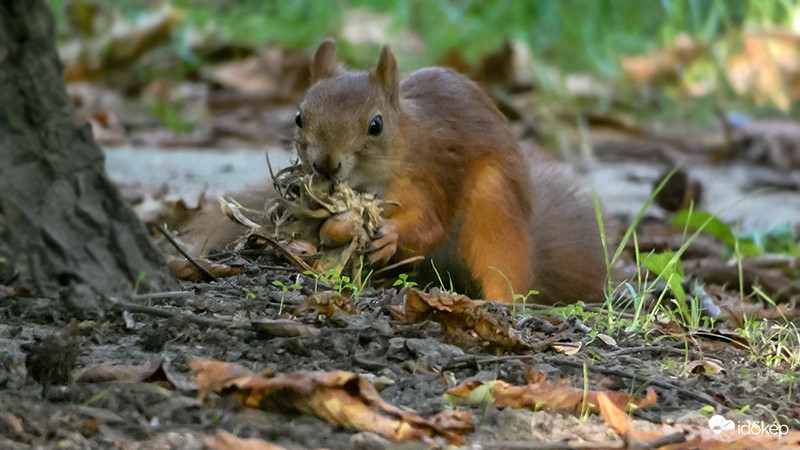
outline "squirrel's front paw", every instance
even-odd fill
[[[388,220],[382,227],[380,231],[379,237],[372,241],[365,253],[368,254],[368,260],[371,265],[385,265],[397,251],[397,245],[399,236],[397,226]]]

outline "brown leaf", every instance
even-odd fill
[[[442,324],[446,333],[451,339],[456,335],[466,332],[476,335],[484,342],[488,342],[505,350],[524,349],[530,349],[531,345],[524,343],[508,321],[503,321],[495,315],[482,308],[478,303],[463,295],[451,294],[432,294],[409,288],[405,306],[390,309],[392,316],[397,320],[403,320],[409,323],[416,323],[431,319]]]
[[[494,401],[495,406],[499,408],[511,407],[515,408],[563,410],[578,412],[585,408],[594,413],[599,413],[597,395],[598,391],[586,391],[568,386],[566,379],[558,384],[547,383],[545,373],[529,370],[525,386],[513,386],[501,380],[497,380],[487,383],[476,381],[449,390],[447,394],[456,399],[465,399],[475,391],[488,386],[488,393]],[[603,392],[607,400],[622,410],[629,410],[634,407],[642,408],[654,405],[657,400],[657,395],[652,388],[648,388],[645,398],[632,398],[624,392],[608,391]],[[482,401],[481,397],[473,400]]]
[[[260,319],[258,320],[252,320],[251,324],[254,329],[272,337],[298,337],[315,335],[321,332],[315,327],[292,320],[276,319],[278,320]]]
[[[24,432],[24,428],[20,419],[15,415],[10,413],[6,413],[4,417],[7,424],[12,431],[17,434],[21,436]]]
[[[726,370],[718,364],[714,362],[709,360],[704,359],[702,360],[695,360],[688,363],[684,373],[689,374],[701,374],[716,375],[720,374],[727,375]]]
[[[793,89],[792,83],[797,76],[797,60],[800,55],[800,48],[797,44],[798,36],[794,34],[763,31],[745,33],[743,40],[743,54],[733,56],[728,61],[727,74],[731,85],[740,95],[749,94],[759,104],[770,103],[785,111],[789,108],[791,101],[798,98],[797,89]]]
[[[468,442],[458,434],[442,427],[411,412],[394,407],[383,400],[376,389],[366,378],[345,371],[279,373],[270,378],[265,378],[238,365],[209,359],[189,358],[189,366],[196,372],[200,399],[204,398],[211,392],[229,391],[247,407],[288,409],[316,416],[331,423],[350,427],[360,431],[373,432],[397,442],[422,441],[433,446],[435,438],[442,438],[451,445],[464,445]]]
[[[0,298],[7,297],[27,297],[31,296],[31,292],[27,288],[20,286],[8,286],[0,284]]]
[[[652,83],[664,83],[677,81],[681,69],[691,64],[706,53],[708,46],[704,44],[695,42],[692,38],[685,34],[679,34],[675,39],[674,43],[663,50],[647,55],[632,57],[622,57],[622,63],[623,71],[627,77],[637,85],[642,85]]]
[[[323,314],[330,318],[336,318],[346,314],[354,314],[356,310],[352,300],[334,292],[322,292],[306,297],[300,304],[293,313],[294,316],[298,316],[304,312],[310,310],[315,310],[319,314]]]
[[[181,258],[176,258],[171,260],[167,263],[167,267],[170,274],[173,278],[196,282],[204,281],[204,276],[201,271],[188,260]],[[220,278],[235,276],[245,272],[244,266],[235,266],[217,263],[204,259],[196,259],[195,262],[214,276]]]
[[[216,435],[208,435],[203,437],[203,444],[211,450],[285,450],[285,447],[270,443],[257,438],[240,438],[224,430],[218,430]]]
[[[574,355],[578,353],[582,347],[582,343],[579,341],[577,342],[561,342],[552,344],[551,347],[557,351],[564,354],[569,355]]]
[[[157,359],[150,362],[137,365],[116,365],[100,364],[73,371],[73,379],[79,382],[85,382],[89,383],[104,382],[138,383],[143,382],[155,383],[170,389],[176,389],[186,392],[193,392],[198,388],[190,379],[179,372],[172,370],[170,361],[166,359]]]
[[[244,60],[228,62],[215,68],[203,69],[202,76],[245,95],[233,98],[238,99],[238,103],[232,104],[230,97],[225,104],[216,103],[212,105],[215,109],[231,109],[252,104],[252,99],[259,99],[263,102],[278,103],[290,103],[295,102],[308,86],[310,77],[309,71],[310,63],[309,55],[300,50],[286,49],[276,47],[263,50],[259,54]]]
[[[607,345],[614,348],[618,347],[616,340],[612,337],[606,334],[602,333],[598,333],[597,338],[599,339]]]
[[[604,392],[598,392],[597,395],[598,406],[601,414],[606,423],[620,436],[625,436],[627,433],[630,426],[630,423],[625,413],[613,402],[609,398]]]
[[[435,424],[441,428],[455,432],[459,434],[470,433],[474,431],[474,426],[472,423],[472,413],[468,410],[454,409],[456,410],[446,410],[436,414],[431,420]]]
[[[142,21],[132,22],[118,22],[104,34],[94,39],[78,42],[77,51],[63,56],[65,68],[64,75],[67,82],[98,79],[107,72],[113,69],[124,69],[155,47],[168,40],[173,29],[180,25],[184,18],[184,13],[174,8],[166,8]]]
[[[113,365],[101,364],[79,369],[73,374],[73,379],[78,382],[85,382],[92,383],[112,381],[116,381],[126,383],[135,383],[142,382],[152,377],[161,368],[163,359],[157,359],[147,363],[136,365]]]
[[[766,433],[756,434],[739,433],[738,430],[724,430],[719,434],[715,434],[707,424],[661,424],[663,435],[681,433],[686,436],[686,442],[659,447],[661,449],[677,450],[691,448],[700,448],[704,450],[717,449],[739,449],[743,450],[757,448],[761,449],[788,448],[797,448],[800,444],[800,432],[792,431],[780,437]]]

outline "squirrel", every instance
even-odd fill
[[[462,75],[446,68],[427,68],[416,71],[401,81],[396,60],[388,45],[382,49],[376,68],[359,73],[343,69],[335,59],[335,43],[328,39],[318,47],[310,68],[312,84],[301,102],[296,118],[296,151],[305,170],[328,179],[346,181],[355,191],[370,192],[387,201],[385,226],[368,251],[370,264],[382,265],[422,254],[428,261],[417,264],[417,275],[426,282],[449,277],[459,292],[488,299],[508,302],[532,289],[540,293],[532,300],[545,303],[601,300],[607,272],[600,233],[591,196],[573,182],[564,168],[556,162],[533,162],[526,158],[506,118],[479,86]]]
[[[367,73],[343,70],[334,58],[335,42],[328,40],[319,45],[311,65],[312,86],[308,89],[295,119],[295,148],[305,171],[330,179],[346,181],[354,190],[373,194],[385,200],[385,226],[368,251],[368,262],[377,266],[423,255],[427,259],[416,264],[416,282],[443,283],[468,296],[510,302],[534,289],[540,293],[530,300],[545,304],[602,300],[607,268],[593,201],[587,191],[576,183],[563,164],[524,154],[507,120],[479,86],[462,75],[446,68],[427,68],[416,71],[400,82],[397,63],[389,47],[384,47],[376,67]],[[238,237],[239,227],[213,211],[205,211],[184,230],[201,248],[221,248]],[[263,204],[264,198],[277,195],[271,186],[253,186],[235,198],[241,203],[253,207]]]

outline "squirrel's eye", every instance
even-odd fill
[[[383,127],[383,122],[382,117],[383,116],[379,115],[374,118],[370,124],[368,131],[370,135],[376,136],[381,134]]]
[[[300,112],[298,112],[295,118],[295,123],[299,129],[303,127],[303,125]]]

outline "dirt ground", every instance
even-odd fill
[[[544,146],[555,154],[579,156],[575,174],[593,187],[605,210],[610,242],[636,227],[617,269],[631,277],[604,303],[555,308],[537,307],[534,296],[525,310],[438,292],[435,287],[378,285],[355,289],[304,275],[272,249],[212,255],[232,275],[209,282],[178,281],[161,292],[134,291],[115,297],[75,285],[37,297],[8,279],[0,279],[0,448],[131,449],[312,448],[357,449],[460,447],[480,449],[553,448],[800,448],[800,257],[797,245],[800,232],[800,128],[793,119],[742,119],[721,107],[714,128],[701,135],[628,120],[650,102],[622,104],[624,115],[571,106],[531,83],[533,73],[518,73],[510,41],[474,66],[455,67],[479,81],[509,118],[526,151]],[[291,146],[296,106],[310,82],[310,50],[233,46],[202,63],[204,68],[177,80],[130,76],[136,70],[163,67],[161,61],[184,64],[167,40],[183,15],[171,8],[158,19],[164,26],[129,25],[128,32],[88,42],[63,63],[76,123],[89,123],[95,142],[108,146],[106,171],[148,225],[161,225],[163,211],[190,215],[204,193],[207,200],[268,178],[263,148],[278,169],[292,157],[277,149]],[[661,255],[680,251],[683,283],[636,283],[636,275],[658,269],[633,263],[637,254]],[[701,234],[685,245],[689,229],[668,222],[686,206],[714,213],[716,235]],[[586,105],[613,105],[625,99],[582,75]],[[682,182],[665,188],[664,195],[632,225],[666,170],[682,164]],[[678,320],[674,306],[681,288],[699,306]],[[115,58],[108,52],[128,41],[141,44],[134,58]],[[762,252],[737,260],[743,241]],[[794,68],[795,51],[774,68]],[[670,80],[680,71],[668,66],[664,71]],[[108,75],[102,82],[85,74]],[[123,61],[116,66],[89,62]],[[689,42],[698,55],[706,50]],[[47,100],[50,88],[37,92]]]
[[[584,386],[583,373],[588,373],[588,388],[638,392],[645,386],[655,387],[660,399],[654,407],[635,411],[633,417],[654,423],[669,421],[708,423],[698,411],[710,404],[728,418],[735,418],[731,410],[746,405],[763,405],[746,412],[747,419],[772,421],[771,412],[797,418],[797,396],[786,391],[786,385],[774,382],[775,371],[749,362],[747,351],[725,344],[683,342],[667,338],[645,344],[641,336],[619,334],[614,348],[580,330],[560,336],[563,341],[584,343],[580,352],[570,357],[553,351],[502,356],[463,350],[447,343],[440,324],[430,322],[408,325],[390,319],[387,306],[402,304],[402,296],[389,291],[365,291],[358,304],[358,313],[335,320],[320,320],[312,313],[299,319],[319,329],[319,334],[299,337],[276,336],[250,328],[251,320],[276,318],[283,294],[271,281],[278,279],[287,284],[297,280],[293,270],[256,262],[242,275],[211,284],[184,283],[179,291],[154,298],[116,299],[135,303],[139,307],[109,306],[111,300],[73,293],[56,300],[6,296],[0,308],[3,370],[0,374],[0,408],[3,412],[1,446],[7,448],[201,448],[203,436],[224,429],[243,437],[256,436],[287,448],[393,448],[377,435],[359,433],[309,416],[246,408],[228,396],[216,396],[209,402],[198,402],[187,357],[204,357],[240,364],[256,372],[328,371],[341,370],[357,372],[382,386],[381,397],[390,403],[428,417],[447,408],[442,397],[454,381],[501,379],[522,385],[528,366],[546,372],[549,379],[564,380],[576,387]],[[476,431],[466,436],[472,448],[513,448],[623,445],[596,415],[582,420],[566,412],[533,412],[484,406],[471,408]],[[163,361],[161,372],[145,380],[59,383],[55,368],[121,365],[146,364]],[[724,363],[726,376],[681,376],[684,360],[709,357]],[[282,307],[292,309],[314,286],[314,281],[300,275],[303,291],[287,294]],[[422,443],[403,448],[425,447]],[[596,362],[589,355],[600,355]]]
[[[205,358],[240,364],[254,372],[349,371],[371,380],[387,403],[427,418],[450,408],[443,396],[451,387],[470,381],[503,380],[514,385],[524,385],[529,367],[545,373],[549,382],[602,391],[620,391],[642,397],[646,387],[654,388],[659,400],[652,406],[633,411],[633,418],[644,426],[667,423],[693,424],[698,429],[708,428],[708,409],[738,423],[779,421],[792,429],[800,429],[799,381],[785,381],[791,373],[753,362],[750,351],[720,339],[721,334],[709,336],[618,330],[611,341],[598,338],[589,327],[573,319],[550,315],[517,322],[501,310],[491,312],[535,342],[553,341],[580,347],[573,355],[558,351],[551,345],[537,351],[500,351],[490,346],[463,348],[452,344],[461,342],[435,321],[405,323],[392,317],[389,308],[403,305],[405,293],[393,288],[362,291],[352,313],[327,316],[311,309],[294,316],[293,324],[306,324],[313,334],[260,325],[296,310],[310,294],[331,290],[268,254],[250,254],[242,274],[210,283],[183,282],[173,291],[149,295],[132,293],[125,298],[103,298],[76,288],[51,298],[34,298],[10,292],[0,292],[0,448],[202,448],[218,430],[226,430],[240,437],[256,437],[286,448],[427,448],[430,442],[393,443],[375,433],[361,432],[298,412],[297,404],[247,409],[228,392],[214,393],[199,401],[195,373],[189,368],[189,358]],[[596,414],[575,414],[570,410],[533,412],[525,409],[497,408],[491,402],[469,407],[475,431],[463,434],[470,448],[621,448],[628,444]],[[631,213],[616,205],[641,204],[636,195],[646,195],[658,167],[622,166],[613,174],[607,164],[589,175],[590,179],[612,178],[641,186],[627,190],[628,202],[610,192],[607,203],[612,213],[621,216]],[[721,374],[685,375],[687,361],[713,360],[725,369]],[[80,370],[99,365],[106,369],[120,364],[122,375],[81,375]],[[276,279],[286,286],[296,283],[302,288],[285,292],[273,284]],[[645,443],[646,448],[669,443],[672,437]]]

